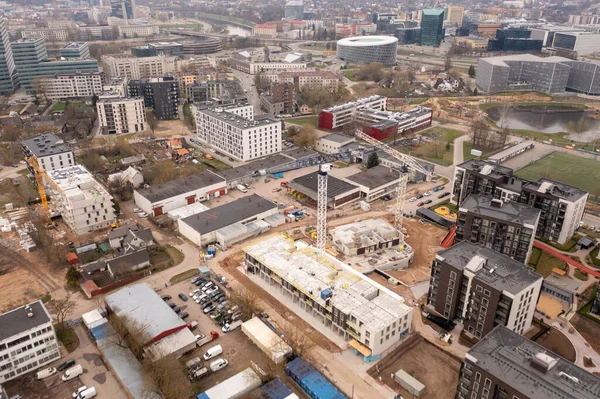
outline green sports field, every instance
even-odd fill
[[[558,152],[555,152],[520,170],[515,174],[519,177],[534,181],[541,177],[546,177],[550,179],[577,187],[596,196],[600,191],[600,161],[590,159]]]

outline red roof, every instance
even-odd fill
[[[78,256],[74,253],[72,252],[68,252],[66,256],[67,261],[71,264],[74,264],[79,262]]]

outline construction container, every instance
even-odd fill
[[[324,300],[328,300],[326,299],[332,296],[332,291],[330,288],[326,288],[321,291],[321,299]]]
[[[290,388],[282,382],[280,378],[277,377],[261,387],[262,392],[263,392],[267,399],[298,399],[298,396],[292,392]]]
[[[274,173],[273,176],[274,180],[275,179],[283,178],[284,177],[283,173]]]
[[[297,358],[286,365],[286,372],[306,393],[311,399],[342,399],[347,397],[340,392],[319,372],[311,365],[302,358]]]
[[[394,374],[394,378],[403,388],[416,397],[420,397],[423,393],[425,389],[425,385],[401,369]]]
[[[266,354],[270,357],[273,362],[280,363],[292,353],[292,348],[287,344],[264,323],[263,321],[256,317],[255,317],[242,324],[241,328],[243,333]]]
[[[103,338],[105,338],[115,333],[110,324],[111,323],[104,323],[90,330],[90,333],[95,341],[97,341]]]
[[[209,245],[207,250],[207,254],[210,255],[216,256],[217,250],[215,246],[213,245]]]
[[[252,368],[249,367],[237,374],[214,386],[201,394],[197,395],[197,399],[233,399],[242,397],[261,386],[261,379]]]

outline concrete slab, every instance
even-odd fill
[[[410,287],[410,289],[414,296],[417,301],[423,296],[427,294],[429,287],[429,281],[425,281],[418,283]]]

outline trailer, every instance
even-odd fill
[[[292,348],[279,336],[260,319],[255,317],[242,324],[241,328],[243,333],[256,345],[265,353],[270,357],[273,362],[280,363],[292,354]]]
[[[201,394],[197,395],[197,399],[233,399],[243,397],[255,389],[261,386],[261,380],[259,376],[252,368],[249,367],[237,374],[214,386]]]
[[[298,357],[286,365],[285,371],[306,393],[311,399],[346,399],[348,398],[344,395],[319,372],[309,363],[302,358]]]
[[[218,338],[219,337],[219,333],[215,331],[211,331],[209,335],[202,339],[197,341],[196,343],[198,348]]]

